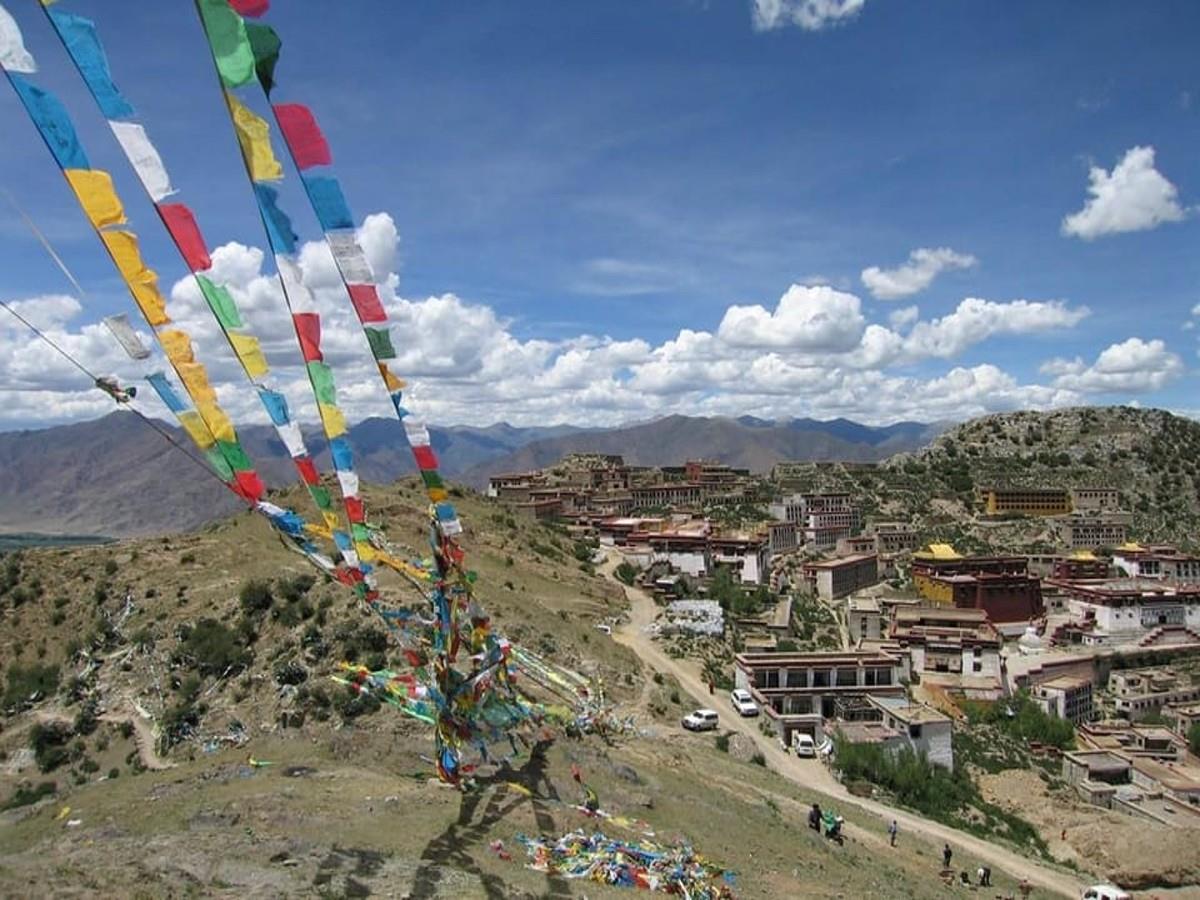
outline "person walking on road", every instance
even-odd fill
[[[898,833],[898,822],[893,818],[888,828],[890,846],[895,847]]]
[[[943,862],[943,869],[950,869],[953,852],[950,846],[947,842],[944,846],[942,854]]]

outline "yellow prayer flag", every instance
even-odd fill
[[[237,438],[232,422],[227,415],[215,402],[206,400],[202,402],[197,401],[197,408],[202,418],[218,441],[235,442]]]
[[[332,530],[339,530],[341,527],[341,522],[337,514],[329,511],[323,511],[322,515],[328,529]]]
[[[258,340],[254,336],[230,332],[228,336],[236,354],[251,378],[259,378],[268,373],[268,365]]]
[[[185,364],[194,363],[194,355],[190,339],[184,332],[176,330],[165,330],[158,333],[163,349],[169,360],[176,364]]]
[[[179,414],[178,419],[194,443],[202,450],[206,450],[213,446],[215,441],[200,415],[192,410]]]
[[[347,429],[344,413],[338,407],[323,403],[319,403],[319,412],[328,438],[334,438],[343,435]]]
[[[238,140],[245,160],[250,169],[252,180],[256,182],[277,181],[283,178],[283,170],[271,147],[268,123],[245,106],[232,95],[226,91],[226,98],[233,117]]]
[[[308,534],[328,540],[332,540],[332,534],[329,528],[310,523],[306,523],[304,529]]]
[[[202,364],[193,362],[176,363],[176,370],[188,393],[195,399],[199,396],[203,397],[215,403],[215,395],[209,383],[206,370]]]
[[[385,363],[378,363],[379,370],[385,381],[386,388],[390,392],[400,391],[406,387],[406,382],[393,374]]]
[[[120,200],[115,192],[111,176],[106,171],[85,169],[65,169],[64,173],[82,208],[94,226],[98,228],[125,223],[126,217]]]
[[[357,542],[355,546],[361,562],[374,563],[378,557],[378,551],[370,544],[363,542]]]
[[[446,501],[448,498],[448,493],[445,488],[437,487],[427,489],[427,494],[431,502],[436,503],[440,503]]]
[[[120,230],[101,232],[101,237],[138,306],[149,324],[154,328],[170,321],[165,310],[165,301],[157,287],[157,275],[146,267],[140,255],[137,238],[132,232]]]

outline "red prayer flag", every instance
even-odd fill
[[[332,164],[331,151],[310,109],[302,104],[275,104],[273,108],[285,140],[298,168],[302,170],[316,166]]]
[[[437,470],[437,460],[433,450],[428,446],[414,446],[412,449],[413,455],[420,470],[425,471]]]
[[[229,3],[238,14],[253,18],[258,18],[267,12],[269,7],[269,0],[229,0]]]
[[[348,518],[351,523],[365,523],[365,514],[364,505],[362,499],[357,497],[344,497],[344,502]]]
[[[315,485],[319,484],[319,476],[312,460],[309,456],[295,460],[295,464],[305,483],[309,485]]]
[[[213,265],[204,240],[193,215],[190,209],[184,204],[172,204],[159,204],[158,209],[172,238],[185,258],[186,263],[193,272],[200,272],[208,269]]]
[[[235,490],[248,501],[256,503],[260,501],[265,491],[263,484],[257,473],[251,471],[235,473]]]
[[[388,319],[374,285],[360,284],[349,284],[348,288],[352,302],[360,320],[365,323],[373,323],[384,322]]]
[[[320,349],[321,327],[319,313],[297,313],[293,317],[300,344],[305,362],[319,362],[324,360]]]

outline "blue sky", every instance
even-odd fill
[[[1200,71],[1194,51],[1200,8],[1191,2],[967,3],[944,0],[642,0],[638,2],[276,3],[267,18],[285,40],[277,98],[311,105],[332,144],[339,177],[359,218],[375,213],[376,271],[385,282],[414,395],[432,422],[614,422],[663,413],[847,416],[868,421],[955,417],[1014,407],[1126,401],[1195,411],[1197,228]],[[226,265],[248,297],[260,290],[250,253],[264,241],[191,4],[113,4],[63,0],[61,8],[96,18],[118,83],[134,105],[213,248],[230,242]],[[132,307],[11,90],[0,91],[0,182],[45,231],[87,292],[79,312],[47,310],[45,324],[128,379],[140,371],[103,345],[95,320]],[[61,93],[96,166],[110,170],[165,287],[186,275],[36,3],[9,2],[46,85]],[[0,428],[97,415],[106,409],[53,363],[32,367],[26,335],[0,330],[10,406]],[[0,203],[0,299],[34,303],[69,287],[6,203]],[[344,364],[351,417],[381,412],[365,360],[347,333]],[[257,414],[213,341],[214,372],[230,372],[220,396],[250,420]],[[269,338],[286,318],[263,300],[256,322]],[[272,361],[285,380],[297,372],[281,334]],[[1087,212],[1092,167],[1106,184]],[[293,214],[303,238],[319,238],[313,222]],[[190,322],[186,284],[173,293]],[[332,326],[345,302],[329,292]],[[895,272],[919,250],[916,267]]]

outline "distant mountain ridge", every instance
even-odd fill
[[[116,536],[151,534],[193,528],[238,509],[238,503],[206,473],[164,442],[162,437],[128,413],[118,411],[101,419],[40,430],[0,433],[0,531],[88,534]],[[850,461],[877,461],[893,453],[920,448],[943,430],[942,426],[907,422],[876,428],[841,419],[825,422],[802,418],[780,423],[757,419],[705,418],[676,415],[616,428],[586,429],[568,425],[524,428],[501,423],[485,427],[460,426],[429,429],[445,477],[482,488],[490,474],[546,466],[570,452],[619,453],[634,465],[678,464],[690,458],[706,458],[764,473],[781,460],[843,459]],[[368,482],[387,483],[415,471],[399,421],[372,417],[349,428],[359,476]],[[267,484],[273,488],[291,484],[296,475],[284,447],[270,427],[253,425],[238,429],[242,443]],[[321,471],[330,471],[329,454],[318,428],[303,431]],[[185,444],[178,431],[162,423]]]

